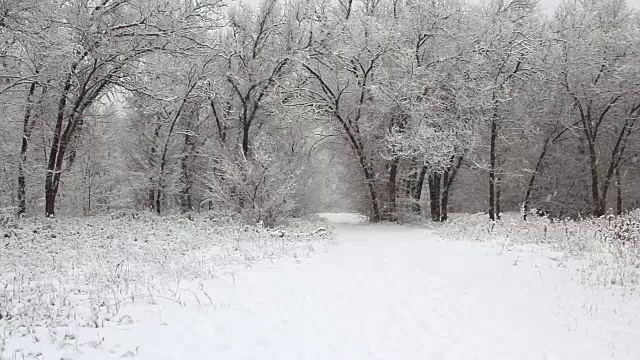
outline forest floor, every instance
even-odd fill
[[[434,230],[411,226],[361,224],[356,217],[344,213],[325,216],[337,224],[337,246],[315,246],[315,251],[296,256],[264,259],[229,276],[218,276],[191,286],[194,293],[206,294],[207,301],[196,301],[200,297],[155,298],[153,302],[135,302],[122,305],[114,318],[96,328],[72,324],[65,327],[34,327],[26,334],[14,333],[5,339],[2,359],[113,359],[127,357],[152,360],[171,359],[476,359],[488,360],[524,359],[640,359],[640,295],[614,287],[601,287],[582,283],[580,275],[581,260],[567,258],[545,247],[534,245],[505,246],[496,242],[442,240]]]

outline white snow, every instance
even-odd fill
[[[159,299],[156,305],[135,304],[121,309],[119,324],[97,329],[61,329],[54,335],[43,329],[33,337],[16,338],[9,341],[9,348],[31,351],[34,359],[114,359],[124,357],[153,360],[170,359],[430,359],[491,359],[578,359],[583,360],[640,359],[640,301],[637,296],[624,298],[612,290],[580,285],[573,265],[551,259],[548,253],[535,247],[523,247],[519,250],[506,251],[497,244],[441,240],[430,230],[387,225],[352,225],[361,221],[359,215],[324,215],[324,217],[344,224],[338,226],[338,246],[331,251],[319,253],[304,261],[282,260],[263,262],[232,277],[207,281],[202,286],[214,304],[198,304],[193,301],[182,305],[168,299]]]
[[[367,222],[368,218],[363,215],[355,213],[319,213],[318,215],[323,218],[335,224],[362,224]]]

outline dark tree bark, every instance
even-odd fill
[[[91,213],[92,199],[92,185],[90,180],[89,182],[88,191],[87,208],[86,213],[89,214]],[[89,171],[90,173],[90,170]],[[90,177],[90,174],[89,175]]]
[[[399,165],[399,159],[395,157],[390,161],[389,168],[388,197],[387,206],[387,215],[386,213],[387,220],[393,221],[397,221],[397,177]],[[392,109],[392,115],[389,127],[389,133],[399,133],[401,134],[405,132],[409,118],[409,116],[405,114],[399,106]]]
[[[218,131],[218,138],[221,145],[224,146],[226,141],[227,127],[225,119],[220,111],[218,111],[213,98],[209,97],[210,106],[216,123],[216,127]],[[230,110],[231,104],[230,102],[227,109]]]
[[[540,171],[542,167],[543,161],[547,153],[551,137],[550,136],[545,139],[542,150],[538,157],[534,170],[531,174],[528,182],[527,189],[525,195],[525,199],[523,205],[523,220],[526,221],[530,210],[530,199],[533,189],[535,182],[536,176]]]
[[[439,222],[441,219],[441,174],[438,172],[431,172],[428,178],[430,201],[430,212],[432,221]]]
[[[156,157],[158,150],[158,141],[162,125],[160,118],[158,118],[154,131],[150,151],[149,164],[151,169],[155,169],[158,162]],[[157,187],[157,183],[155,179],[152,170],[152,175],[150,176],[149,183],[150,187],[148,195],[148,208],[152,210],[152,211],[156,211],[156,196],[159,196],[159,188]]]
[[[131,13],[132,19],[125,19],[118,15],[120,7],[126,5],[126,1],[114,2],[102,0],[98,6],[92,6],[88,14],[88,23],[101,25],[87,28],[88,33],[83,33],[79,39],[81,29],[70,29],[69,35],[78,39],[74,49],[85,49],[81,54],[74,51],[69,52],[69,56],[74,59],[60,78],[60,88],[57,112],[54,116],[53,136],[48,156],[45,181],[45,212],[47,216],[55,216],[55,203],[59,188],[64,163],[68,160],[67,151],[73,151],[72,139],[81,125],[86,112],[105,91],[107,87],[118,83],[125,75],[128,66],[147,54],[164,50],[169,43],[174,43],[178,38],[167,39],[163,34],[173,34],[185,40],[191,40],[186,36],[178,35],[194,25],[181,22],[167,23],[163,17],[166,10],[160,7],[147,16],[143,13],[137,14]],[[84,11],[87,6],[78,5],[77,10]],[[104,11],[98,11],[105,7],[109,7]],[[150,14],[159,14],[159,18]],[[157,19],[160,24],[153,24]],[[114,41],[119,45],[114,48]],[[100,51],[96,51],[96,47],[100,47]]]
[[[640,103],[635,104],[627,113],[623,125],[617,130],[616,141],[610,155],[606,172],[600,179],[597,143],[600,128],[609,113],[623,97],[625,94],[621,93],[616,96],[611,98],[607,104],[602,110],[597,112],[592,109],[592,100],[584,101],[571,89],[566,75],[562,84],[573,99],[579,112],[582,129],[584,137],[587,143],[589,168],[590,172],[591,188],[592,215],[598,217],[603,216],[606,212],[606,201],[609,189],[616,169],[622,160],[627,143],[637,120],[640,115]],[[594,82],[594,86],[607,67],[603,65]]]
[[[606,200],[608,191],[612,181],[614,181],[614,175],[616,171],[618,171],[622,163],[626,148],[630,137],[637,120],[640,115],[640,103],[639,103],[631,109],[622,127],[618,133],[617,139],[611,154],[608,168],[603,180],[599,207],[602,215],[604,215],[606,211]]]
[[[193,81],[185,93],[178,107],[172,117],[169,129],[168,130],[167,137],[164,143],[162,154],[160,158],[160,163],[157,194],[156,195],[156,213],[159,214],[162,212],[161,203],[161,196],[164,192],[165,183],[164,180],[164,176],[168,162],[168,151],[169,147],[175,127],[185,107],[192,92],[197,85],[197,81]]]
[[[496,184],[495,212],[495,216],[497,220],[501,220],[501,192],[502,178],[500,175],[497,179],[495,186]]]
[[[59,100],[53,139],[50,149],[45,180],[45,215],[52,218],[55,214],[55,204],[66,154],[72,144],[72,139],[83,122],[83,117],[87,108],[93,105],[96,100],[104,91],[125,64],[120,63],[99,79],[92,77],[102,64],[95,61],[90,69],[90,74],[86,76],[82,82],[76,84],[78,74],[77,70],[79,63],[85,59],[89,52],[85,52],[79,61],[74,62],[66,76]],[[78,93],[72,97],[71,93],[73,86],[77,86]],[[71,105],[69,111],[67,111],[67,105]],[[72,99],[72,104],[67,103]]]
[[[158,188],[155,192],[154,204],[154,208],[157,214],[161,214],[162,210],[162,199],[163,195],[164,185],[162,182],[162,178],[159,179]]]
[[[525,194],[525,198],[523,204],[523,219],[525,222],[528,218],[528,214],[530,210],[530,200],[533,190],[536,178],[542,169],[544,161],[550,147],[560,141],[561,141],[562,137],[571,127],[564,126],[561,131],[557,131],[559,123],[558,123],[553,131],[547,136],[545,138],[542,149],[539,155],[534,169],[529,178]],[[578,123],[573,124],[577,125]]]
[[[398,11],[398,6],[399,0],[393,0],[393,11],[394,19],[397,19]]]
[[[622,180],[620,166],[618,166],[615,171],[616,183],[616,215],[620,216],[622,214],[623,210],[622,186]]]
[[[63,135],[62,130],[65,117],[65,109],[67,105],[68,95],[72,86],[72,75],[79,63],[75,63],[72,67],[72,71],[68,74],[59,100],[53,141],[51,145],[47,167],[47,172],[45,178],[45,215],[52,218],[55,214],[55,201],[57,194],[59,183],[59,177],[58,175],[62,165],[58,160],[58,153],[64,153],[62,145],[63,139]]]
[[[339,3],[343,9],[345,13],[345,20],[348,20],[350,17],[352,12],[353,2],[355,0],[338,0]]]
[[[440,205],[441,212],[440,221],[448,221],[448,208],[449,198],[453,183],[457,174],[463,163],[464,155],[456,156],[455,155],[451,157],[449,167],[444,171],[443,176],[443,187],[441,199],[441,207]]]
[[[251,85],[245,93],[241,91],[240,87],[233,78],[228,77],[228,81],[231,85],[238,96],[242,107],[240,115],[240,121],[242,129],[242,147],[243,155],[247,158],[249,154],[250,140],[250,132],[258,111],[262,105],[262,101],[268,89],[275,85],[277,80],[283,72],[285,67],[290,60],[286,57],[275,66],[269,78]]]
[[[598,163],[596,151],[594,141],[587,136],[587,140],[589,156],[589,161],[591,178],[591,182],[593,215],[597,217],[604,215],[605,211],[604,204],[601,200],[600,191],[600,186],[598,172]]]
[[[371,221],[375,223],[380,222],[381,216],[378,199],[377,191],[375,187],[375,173],[371,165],[367,163],[367,159],[363,155],[359,155],[360,161],[365,177],[369,191],[371,203],[372,210],[372,214]]]
[[[496,173],[497,151],[498,125],[498,121],[500,120],[498,92],[494,91],[492,95],[493,111],[491,118],[490,129],[490,157],[489,180],[489,217],[491,221],[496,221]],[[498,85],[498,89],[502,90],[504,86],[508,83],[510,79],[514,76],[521,70],[522,62],[518,60],[513,71],[506,75],[503,80],[499,81],[496,85]]]
[[[490,148],[490,157],[489,180],[489,216],[490,220],[495,221],[496,219],[496,211],[495,207],[496,201],[496,147],[497,133],[498,133],[496,120],[497,112],[491,121]]]
[[[193,184],[193,159],[195,152],[195,137],[192,132],[191,126],[192,122],[191,117],[187,121],[187,128],[184,135],[183,152],[181,160],[182,182],[183,182],[180,197],[181,212],[185,213],[193,210],[191,192]]]
[[[397,199],[396,192],[397,184],[398,160],[394,158],[391,162],[389,169],[388,195],[388,209],[387,220],[392,221],[397,221]]]
[[[444,221],[448,220],[448,211],[449,195],[450,193],[447,185],[449,184],[450,178],[449,170],[444,170],[442,178],[443,184],[443,188],[441,196],[440,215],[440,221],[444,222]]]
[[[25,111],[23,119],[23,134],[20,153],[20,160],[18,166],[18,206],[17,213],[18,217],[22,216],[26,211],[26,176],[24,170],[24,166],[27,159],[27,154],[30,137],[35,125],[35,119],[32,119],[33,97],[37,86],[35,82],[31,83],[27,96]]]
[[[427,167],[423,166],[418,174],[417,179],[415,186],[413,190],[414,204],[414,213],[419,214],[422,212],[420,203],[421,199],[422,190],[424,186],[424,181],[426,177],[427,171]]]

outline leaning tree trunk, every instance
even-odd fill
[[[630,136],[637,120],[640,115],[640,103],[630,111],[624,125],[618,134],[616,142],[612,151],[608,169],[603,177],[602,186],[600,193],[600,209],[603,215],[606,209],[606,202],[608,190],[612,180],[616,183],[616,190],[619,200],[620,214],[622,211],[622,203],[620,169],[627,144]],[[638,112],[634,117],[634,112]]]
[[[357,128],[353,131],[344,119],[335,113],[343,127],[351,143],[352,148],[355,152],[362,169],[370,196],[371,212],[371,222],[378,223],[381,219],[381,213],[379,203],[377,190],[375,185],[376,175],[374,168],[369,162],[364,150],[364,145]]]
[[[450,165],[443,174],[443,189],[441,197],[441,203],[440,210],[441,208],[440,220],[444,221],[448,220],[448,208],[449,198],[451,190],[452,185],[454,181],[458,171],[462,165],[464,155],[460,155],[455,162],[455,156],[451,156]]]
[[[377,190],[375,184],[376,174],[365,153],[364,149],[364,145],[357,127],[353,131],[344,119],[335,112],[334,113],[342,125],[351,143],[353,149],[356,153],[359,162],[363,171],[369,192],[371,204],[372,215],[370,221],[376,223],[381,221],[381,214],[380,210]]]
[[[53,141],[50,148],[49,157],[47,165],[47,170],[45,178],[45,215],[52,218],[55,214],[55,205],[59,184],[59,173],[61,169],[62,159],[59,155],[64,155],[64,142],[62,129],[65,116],[65,111],[67,104],[68,95],[72,86],[72,73],[76,69],[72,67],[72,71],[67,76],[63,90],[59,100],[56,118],[56,122]],[[73,119],[69,119],[70,124]]]
[[[72,106],[67,106],[70,93],[76,77],[76,70],[79,64],[77,61],[71,67],[66,77],[63,89],[60,95],[56,117],[56,122],[53,139],[50,149],[45,180],[45,212],[46,216],[51,217],[55,215],[55,203],[59,188],[60,181],[62,174],[62,166],[65,159],[66,152],[71,148],[71,142],[74,136],[83,123],[83,116],[87,108],[92,105],[108,85],[112,83],[110,78],[106,77],[88,89],[86,86],[90,78],[85,79],[85,82],[73,102]],[[66,125],[63,132],[63,124],[66,119]],[[67,108],[71,108],[70,112],[66,112]]]
[[[375,176],[373,171],[369,165],[363,164],[363,170],[367,184],[369,190],[371,203],[372,213],[371,221],[375,223],[380,222],[381,216],[378,201],[378,197],[374,182],[375,180]],[[367,161],[365,159],[361,161]]]
[[[167,134],[167,137],[164,143],[162,154],[160,158],[160,164],[158,182],[158,186],[155,203],[156,205],[156,213],[160,215],[162,211],[161,204],[161,194],[163,196],[165,184],[164,177],[168,163],[168,151],[175,127],[188,101],[189,97],[196,86],[197,82],[194,82],[186,91],[178,107],[173,115]]]
[[[533,189],[535,183],[536,177],[540,170],[542,166],[543,160],[546,155],[548,148],[550,137],[548,137],[545,141],[543,148],[539,156],[535,167],[533,172],[532,172],[528,182],[527,188],[523,205],[523,220],[526,221],[530,210],[530,199]]]

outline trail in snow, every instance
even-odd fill
[[[499,246],[478,243],[441,241],[428,230],[395,226],[339,225],[338,246],[330,253],[319,254],[301,263],[291,262],[263,263],[235,277],[205,284],[217,307],[181,307],[168,301],[152,306],[131,307],[125,310],[134,320],[133,324],[98,330],[103,338],[100,348],[112,351],[92,351],[73,358],[112,359],[117,349],[132,349],[137,359],[430,359],[564,359],[640,359],[640,303],[636,298],[624,301],[609,290],[585,288],[577,283],[570,272],[539,252],[515,251],[501,254]],[[80,339],[96,336],[86,333]]]

